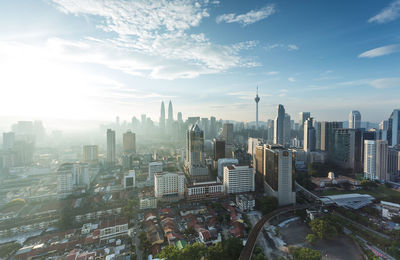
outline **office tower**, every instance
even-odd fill
[[[389,147],[388,152],[388,173],[391,177],[391,180],[395,180],[395,179],[400,177],[400,150],[399,148]]]
[[[234,135],[233,132],[233,124],[231,123],[227,123],[223,124],[223,129],[222,134],[226,144],[233,144]]]
[[[120,120],[119,116],[116,116],[116,126],[120,126]]]
[[[349,117],[349,128],[353,129],[357,129],[361,128],[361,115],[359,111],[355,110],[354,110],[350,112]]]
[[[89,163],[94,163],[98,162],[98,146],[96,145],[84,145],[83,148],[83,161]]]
[[[160,117],[159,126],[162,132],[165,130],[165,110],[164,103],[162,100],[161,107]]]
[[[225,158],[225,140],[215,139],[214,137],[214,160],[217,161],[222,158]]]
[[[199,177],[203,176],[204,177],[208,175],[208,169],[205,164],[204,151],[204,133],[196,123],[190,127],[187,131],[186,138],[186,168],[188,169],[189,173],[192,177]]]
[[[254,168],[250,166],[240,166],[233,165],[224,167],[224,173],[223,180],[225,192],[229,194],[236,193],[251,192],[255,191],[255,181]]]
[[[379,126],[379,130],[377,138],[379,140],[386,140],[388,141],[387,135],[388,129],[388,124],[389,124],[388,120],[384,120],[380,122]]]
[[[291,136],[291,124],[290,115],[286,113],[285,115],[284,122],[284,132],[283,130],[284,138],[284,144],[286,145],[290,144]]]
[[[209,125],[209,121],[208,118],[201,118],[201,122],[200,120],[201,125],[201,129],[203,129],[204,133],[204,138],[206,139],[210,139],[213,140],[210,137]]]
[[[362,155],[362,133],[360,129],[349,129],[337,129],[335,132],[335,139],[334,137],[335,142],[334,147],[333,158],[341,167],[346,168],[351,168],[355,172],[360,172],[362,169],[361,159]]]
[[[313,118],[308,118],[304,123],[304,143],[303,148],[305,152],[310,152],[315,151],[316,145],[316,132],[314,127],[313,126]]]
[[[8,150],[13,149],[15,141],[15,134],[12,132],[5,133],[7,132],[3,133],[3,149],[4,151]]]
[[[167,172],[163,173],[155,173],[154,178],[154,187],[155,197],[157,198],[170,197],[174,196],[175,197],[182,198],[184,194],[184,188],[185,178],[183,174],[184,173],[172,173]]]
[[[222,180],[223,179],[224,173],[224,167],[234,165],[238,165],[238,159],[232,158],[220,158],[222,159],[218,159],[218,178],[219,176]]]
[[[115,131],[114,131],[111,129],[107,129],[107,153],[106,160],[107,162],[110,166],[115,164],[116,162],[116,142]]]
[[[304,123],[306,120],[306,119],[311,117],[310,112],[300,112],[299,115],[299,135],[298,135],[300,140],[303,140],[304,136]]]
[[[212,116],[210,118],[210,138],[214,139],[215,138],[217,137],[217,127],[216,118]]]
[[[163,169],[163,163],[161,162],[150,162],[148,166],[148,178],[147,178],[151,184],[154,184],[154,174],[157,173],[162,173]]]
[[[269,195],[277,197],[280,206],[287,205],[295,203],[296,197],[294,181],[295,167],[295,160],[293,152],[284,148],[280,146],[273,146],[265,146],[264,151],[264,184],[265,190]]]
[[[390,146],[395,146],[399,144],[400,142],[400,119],[399,121],[400,113],[400,109],[395,109],[391,114],[388,121],[388,125],[387,138],[389,145]]]
[[[141,117],[141,125],[142,129],[145,129],[146,127],[147,119],[145,114],[142,114]]]
[[[317,149],[328,152],[328,155],[332,154],[333,150],[334,142],[334,138],[336,129],[343,128],[343,123],[341,122],[318,122],[318,134],[317,145]]]
[[[277,108],[278,108],[278,113],[275,119],[274,124],[274,144],[279,144],[284,145],[284,126],[285,114],[285,110],[283,105],[279,104]]]
[[[268,120],[267,127],[267,142],[270,144],[272,144],[274,140],[274,120]]]
[[[257,192],[262,193],[264,192],[264,148],[267,146],[264,144],[260,144],[255,147],[255,158],[253,164],[254,169],[255,167],[255,188]]]
[[[255,99],[256,105],[256,129],[257,131],[259,127],[258,112],[258,104],[260,100],[260,97],[258,95],[258,85],[257,87],[257,91]]]
[[[371,180],[375,180],[376,178],[376,142],[372,140],[365,140],[364,143],[364,177],[367,179]]]
[[[374,141],[376,140],[364,140],[364,176],[366,179],[375,180],[385,181],[389,180],[388,169],[388,146],[387,141],[380,140]]]
[[[123,134],[123,152],[125,153],[129,153],[136,152],[136,140],[135,133],[134,133],[129,130],[127,132]]]
[[[183,123],[183,119],[182,114],[183,113],[179,112],[177,114],[177,120],[179,123]]]
[[[13,149],[13,151],[15,154],[15,166],[28,166],[32,164],[33,162],[33,158],[35,147],[35,146],[33,141],[29,141],[29,137],[28,140],[23,140],[15,141]]]
[[[169,101],[168,112],[168,120],[171,124],[174,120],[173,115],[173,109],[171,100]]]
[[[377,140],[376,143],[376,176],[378,180],[383,181],[388,181],[390,180],[390,176],[388,174],[388,145],[387,141],[383,140]]]

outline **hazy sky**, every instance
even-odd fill
[[[287,112],[297,119],[299,111],[310,111],[319,120],[346,120],[350,110],[357,109],[361,111],[364,120],[377,121],[387,118],[392,110],[400,107],[400,1],[319,1],[265,1],[231,0],[223,1],[201,0],[197,1],[183,0],[174,1],[154,0],[132,1],[110,0],[19,0],[15,1],[0,1],[0,83],[1,89],[0,116],[19,116],[27,119],[46,118],[113,120],[118,114],[123,121],[145,113],[158,122],[161,99],[167,103],[171,99],[174,105],[174,113],[181,111],[185,117],[192,115],[208,116],[213,115],[219,118],[247,121],[255,121],[255,105],[254,100],[256,85],[260,85],[260,119],[265,120],[274,116],[277,104],[284,104]]]

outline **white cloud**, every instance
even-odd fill
[[[400,88],[400,78],[379,78],[381,79],[376,79],[370,82],[369,84],[374,87],[377,88],[381,89],[382,88],[389,88],[396,87]]]
[[[270,50],[278,48],[281,48],[286,49],[290,51],[295,51],[299,50],[299,47],[297,45],[291,44],[283,44],[277,43],[279,44],[271,44],[264,46],[265,51],[266,50]]]
[[[296,81],[294,77],[290,77],[287,79],[291,82],[295,82]]]
[[[400,51],[400,44],[394,44],[392,45],[388,45],[377,48],[361,53],[358,57],[361,58],[372,58],[386,55],[394,53]]]
[[[279,74],[279,71],[270,71],[266,73],[268,74],[266,75],[270,75],[270,76]]]
[[[223,22],[230,23],[238,23],[242,25],[242,26],[246,26],[267,18],[276,12],[276,10],[275,5],[271,4],[269,4],[258,10],[252,10],[245,14],[242,14],[238,15],[234,13],[225,14],[221,15],[216,18],[216,22],[219,23]]]
[[[367,21],[371,23],[373,23],[374,22],[382,24],[383,23],[387,23],[396,20],[399,16],[400,18],[400,0],[395,0],[395,1],[390,4],[390,5],[386,7],[382,10],[376,15],[372,17]]]
[[[56,40],[65,54],[77,51],[81,54],[75,61],[99,63],[113,69],[120,70],[126,73],[152,78],[162,79],[193,78],[203,74],[219,73],[235,67],[249,67],[258,66],[259,64],[251,60],[241,57],[240,52],[254,47],[257,43],[256,41],[249,41],[231,45],[225,45],[215,44],[202,33],[190,34],[188,30],[199,25],[203,19],[209,16],[208,9],[213,3],[206,1],[183,0],[167,1],[150,0],[128,1],[106,0],[52,0],[58,9],[68,14],[84,15],[98,22],[98,27],[105,32],[106,39],[87,38],[78,42]]]

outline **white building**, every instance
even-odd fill
[[[224,176],[223,181],[225,189],[225,192],[229,194],[234,193],[253,192],[255,189],[255,179],[254,168],[250,166],[240,166],[232,165],[224,167]]]
[[[356,129],[362,128],[361,127],[361,115],[359,111],[355,110],[354,110],[350,112],[349,117],[349,128]]]
[[[387,141],[381,140],[373,141],[375,140],[364,140],[364,178],[371,180],[376,180],[385,181],[389,179],[388,172],[388,145]]]
[[[61,165],[57,171],[58,193],[62,194],[65,193],[71,193],[74,189],[79,188],[87,188],[90,184],[89,168],[88,164],[84,163],[66,163]]]
[[[193,183],[193,184],[187,186],[186,192],[186,196],[188,200],[204,200],[221,197],[225,195],[224,190],[224,186],[222,182],[217,178],[217,180],[216,181],[204,182]]]
[[[246,194],[236,195],[236,204],[242,213],[243,212],[251,211],[254,209],[255,205],[255,200],[253,196]]]
[[[87,145],[83,146],[83,161],[89,163],[93,163],[98,162],[98,146],[96,145]]]
[[[185,186],[185,178],[183,174],[184,173],[172,173],[166,172],[164,173],[155,173],[154,178],[154,187],[155,197],[159,198],[175,196],[176,197],[182,197],[184,196]]]
[[[157,199],[154,197],[143,197],[145,198],[140,198],[140,208],[141,210],[146,209],[153,209],[157,208]]]
[[[149,167],[148,171],[149,175],[148,174],[148,179],[150,183],[154,184],[154,174],[157,173],[161,173],[163,170],[163,166],[162,162],[150,162],[148,167]]]
[[[125,189],[129,188],[133,188],[136,187],[136,177],[135,170],[131,170],[125,175],[124,176],[124,187]]]
[[[238,159],[232,158],[220,158],[222,159],[218,159],[218,177],[223,178],[224,173],[224,167],[232,165],[237,165],[238,163]]]

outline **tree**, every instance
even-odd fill
[[[302,248],[292,248],[291,247],[290,252],[292,255],[294,260],[317,260],[321,259],[321,254],[319,251],[308,248],[300,247]]]
[[[314,234],[309,234],[306,236],[306,240],[311,244],[315,243],[317,239],[317,236]]]
[[[337,236],[338,232],[335,226],[327,220],[322,218],[319,218],[312,220],[309,224],[314,234],[319,238],[323,239],[332,238]]]

